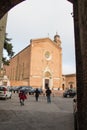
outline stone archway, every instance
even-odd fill
[[[79,130],[86,130],[87,128],[87,0],[67,0],[73,3],[73,12],[74,10],[73,14],[74,20],[75,36],[75,42],[76,58],[76,65],[77,81],[77,97],[78,105],[77,103],[78,113],[78,118],[79,126]],[[4,15],[5,13],[11,9],[11,8],[24,1],[25,0],[1,0],[0,3],[0,20]]]
[[[12,8],[18,4],[26,0],[1,0],[0,3],[0,20],[5,14],[6,13]]]
[[[87,0],[69,0],[67,1],[73,2],[73,13],[74,23],[75,39],[75,45],[76,61],[76,70],[77,86],[77,102],[78,116],[78,120],[79,130],[86,130],[87,128]]]

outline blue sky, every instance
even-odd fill
[[[71,3],[70,3],[66,0],[27,0],[16,6],[8,12],[8,16],[6,32],[8,33],[8,37],[11,38],[12,38],[13,49],[15,53],[16,54],[28,45],[29,45],[30,41],[30,39],[35,39],[47,37],[49,36],[49,38],[53,40],[54,36],[56,33],[57,32],[60,36],[62,43],[62,52],[63,70],[63,74],[66,74],[75,73],[75,56],[74,37],[74,29],[73,18],[71,14],[73,12],[73,8]]]

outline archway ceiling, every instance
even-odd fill
[[[0,0],[0,20],[4,15],[4,14],[8,12],[11,8],[24,1],[26,0]]]
[[[4,15],[6,13],[12,8],[18,4],[26,0],[0,0],[0,20]],[[67,0],[72,3],[73,3],[74,0]]]
[[[74,0],[67,0],[72,3],[73,3]]]

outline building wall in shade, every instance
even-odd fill
[[[76,81],[77,83],[76,78],[76,74],[68,74],[66,75],[62,75],[62,88],[63,90],[72,88],[75,89],[77,88]]]

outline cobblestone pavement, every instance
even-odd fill
[[[46,97],[40,96],[38,102],[35,101],[35,97],[33,96],[28,96],[27,101],[26,99],[25,104],[24,106],[20,106],[19,99],[17,94],[13,94],[12,99],[4,100],[0,100],[0,130],[74,130],[73,125],[73,117],[72,98],[68,98],[58,97],[59,96],[53,97],[52,95],[52,100],[51,104],[48,104],[46,101]]]

